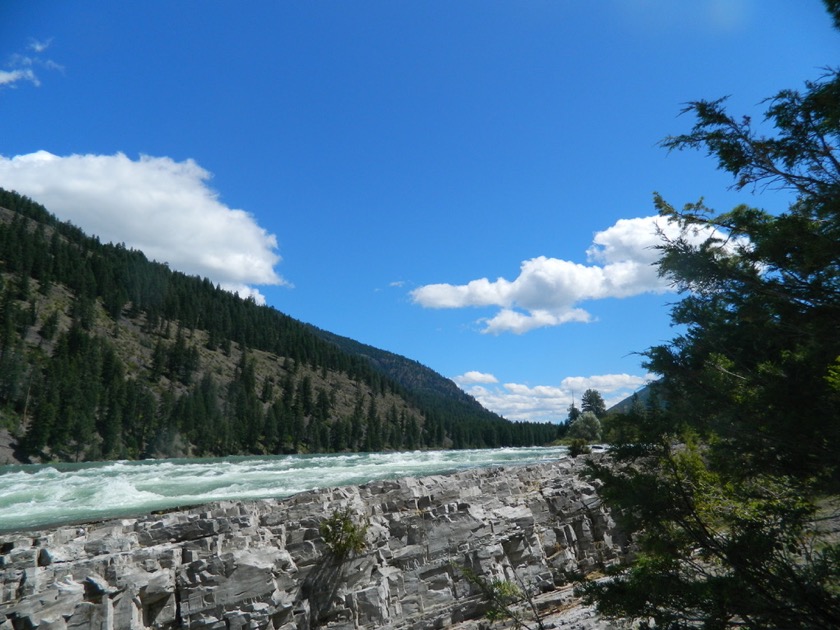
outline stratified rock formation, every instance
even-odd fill
[[[568,459],[554,464],[472,470],[448,475],[377,482],[359,486],[308,492],[283,500],[220,503],[162,514],[0,536],[0,629],[255,628],[439,628],[482,617],[489,604],[468,572],[489,581],[504,580],[527,587],[532,593],[553,591],[573,574],[585,573],[621,561],[624,541],[591,485],[577,475],[582,464]],[[346,508],[367,526],[365,549],[342,560],[331,553],[319,531],[321,521]]]

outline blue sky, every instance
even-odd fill
[[[571,400],[592,386],[614,403],[646,382],[638,351],[673,337],[667,305],[677,300],[653,271],[653,191],[678,206],[701,198],[721,211],[741,202],[781,211],[787,202],[780,195],[728,191],[730,180],[703,154],[669,154],[656,145],[665,135],[687,131],[693,121],[677,114],[686,101],[730,95],[731,111],[760,118],[761,100],[784,88],[800,88],[839,59],[840,40],[819,0],[404,1],[106,2],[61,3],[36,0],[5,0],[0,7],[0,186],[25,193],[91,233],[144,250],[149,256],[258,299],[302,321],[417,360],[459,383],[488,407],[512,419],[561,421]]]

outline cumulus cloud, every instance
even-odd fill
[[[513,421],[566,421],[568,409],[573,400],[579,408],[581,395],[588,389],[596,389],[603,397],[608,408],[624,399],[651,381],[653,377],[649,375],[612,374],[583,377],[567,377],[556,385],[539,385],[533,386],[517,383],[508,383],[500,384],[494,375],[473,371],[452,379],[485,407]]]
[[[52,60],[43,58],[42,54],[49,48],[52,40],[39,41],[31,38],[26,49],[35,54],[21,54],[17,53],[10,56],[6,61],[3,68],[0,68],[0,87],[15,87],[22,82],[27,82],[38,87],[41,83],[35,68],[54,70],[62,70],[63,68]]]
[[[622,298],[647,293],[660,293],[668,290],[668,283],[659,277],[653,264],[657,258],[655,246],[661,242],[660,230],[672,238],[677,235],[677,227],[657,216],[623,219],[607,229],[597,233],[586,253],[589,265],[556,258],[541,256],[521,262],[518,278],[511,281],[501,277],[493,281],[486,278],[474,280],[464,285],[434,284],[422,286],[411,292],[411,299],[419,305],[430,308],[500,307],[496,315],[481,320],[484,333],[514,332],[520,334],[536,328],[561,325],[566,323],[591,321],[592,315],[578,305],[582,302],[607,298]]]
[[[456,383],[461,386],[465,386],[482,383],[497,383],[498,381],[494,375],[477,371],[469,371],[464,374],[453,378]]]
[[[226,206],[208,184],[211,174],[192,160],[178,162],[167,157],[142,156],[135,161],[120,153],[113,155],[74,155],[62,157],[43,151],[9,158],[0,156],[0,186],[27,195],[42,204],[61,219],[70,221],[90,234],[143,251],[149,257],[191,275],[206,277],[225,288],[263,303],[263,297],[253,285],[289,285],[273,268],[280,262],[276,237],[264,230],[248,212]]]

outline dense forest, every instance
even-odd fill
[[[219,288],[207,279],[185,275],[120,244],[106,244],[50,214],[44,207],[21,195],[0,189],[0,425],[17,437],[21,456],[68,460],[335,451],[516,446],[547,444],[558,437],[559,426],[545,423],[514,423],[488,411],[442,376],[414,361],[323,331]]]

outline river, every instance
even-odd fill
[[[0,466],[0,531],[4,532],[116,517],[135,516],[158,510],[232,499],[280,498],[316,488],[356,485],[383,479],[441,474],[469,468],[554,461],[567,456],[565,447],[535,447],[468,450],[328,454],[100,462],[69,464]]]

